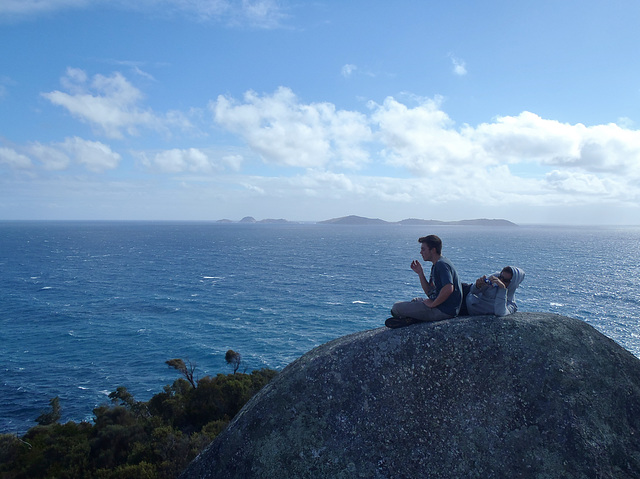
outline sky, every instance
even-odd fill
[[[447,220],[502,218],[521,224],[595,225],[639,225],[640,217],[640,3],[636,0],[501,0],[495,1],[267,0],[0,0],[0,220],[239,220],[244,217],[314,221],[351,215],[397,221],[408,218]]]

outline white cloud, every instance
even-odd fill
[[[195,148],[182,149],[173,149],[160,152],[155,154],[150,157],[145,153],[138,154],[145,166],[168,173],[191,172],[200,172],[207,173],[212,171],[213,167],[207,155],[200,150]]]
[[[599,206],[605,201],[611,204],[620,203],[637,204],[638,193],[630,194],[623,192],[624,183],[610,179],[602,179],[595,176],[568,172],[553,172],[542,179],[526,179],[513,175],[505,165],[475,172],[471,177],[463,175],[453,179],[444,180],[439,176],[420,178],[401,178],[357,175],[310,169],[302,174],[291,177],[251,177],[251,182],[239,179],[239,184],[243,186],[250,184],[275,202],[278,197],[301,208],[313,201],[321,203],[331,202],[337,205],[348,205],[368,205],[369,211],[397,208],[423,218],[443,219],[442,208],[453,202],[480,215],[496,215],[501,211],[515,207],[533,208],[537,207],[550,208],[561,206],[573,207],[590,205]]]
[[[515,163],[520,162],[535,162],[541,165],[549,165],[620,176],[629,176],[640,178],[640,131],[624,129],[614,124],[587,127],[581,124],[572,125],[551,120],[546,120],[530,112],[524,112],[515,117],[501,117],[491,124],[483,124],[474,129],[466,128],[465,135],[472,139],[483,151],[486,158],[493,162]]]
[[[466,63],[462,60],[450,55],[451,60],[453,65],[453,73],[458,76],[464,76],[467,74]]]
[[[0,3],[0,16],[17,18],[70,9],[110,8],[112,9],[141,11],[150,15],[173,15],[177,13],[199,21],[213,21],[224,22],[230,25],[245,26],[260,28],[277,28],[288,16],[284,11],[280,3],[274,0],[138,0],[134,2],[125,0],[3,0]]]
[[[68,153],[78,164],[82,164],[89,170],[97,173],[117,168],[120,162],[121,157],[118,153],[114,152],[106,145],[99,142],[86,140],[76,137],[68,138],[62,143],[58,144],[60,148]]]
[[[110,76],[96,75],[90,80],[83,70],[68,67],[66,74],[60,81],[67,92],[56,91],[41,94],[55,105],[65,108],[75,117],[94,126],[103,134],[110,138],[123,138],[125,132],[129,135],[138,135],[140,126],[160,131],[168,131],[169,127],[189,128],[190,124],[184,115],[177,112],[168,112],[164,118],[158,116],[149,109],[144,109],[139,105],[143,98],[142,93],[121,74],[117,72]]]
[[[146,62],[135,61],[125,60],[111,60],[106,62],[120,66],[124,66],[137,76],[138,76],[150,81],[155,82],[156,80],[153,75],[141,69],[141,67],[145,65]],[[157,65],[161,65],[159,62]]]
[[[251,192],[255,193],[260,196],[264,196],[265,194],[265,190],[260,187],[248,182],[241,183],[241,185],[244,189],[245,189]]]
[[[357,185],[357,176],[353,181],[348,175],[340,173],[336,173],[323,170],[308,170],[305,175],[297,176],[293,181],[294,184],[304,189],[307,194],[313,196],[346,197],[344,195],[350,195],[354,193],[360,194],[364,193],[364,189]]]
[[[46,145],[36,142],[23,148],[22,153],[6,148],[0,148],[0,163],[4,163],[15,169],[33,168],[33,158],[46,170],[55,171],[69,170],[74,165],[81,165],[89,171],[99,173],[117,168],[121,160],[120,154],[112,151],[109,146],[99,142],[87,140],[76,137],[70,137],[61,142]]]
[[[225,165],[232,170],[236,171],[240,171],[242,164],[244,160],[243,156],[235,154],[236,155],[226,155],[221,158],[221,163]]]
[[[498,190],[501,185],[492,181],[499,172],[501,179],[526,190],[510,191],[511,199],[516,192],[521,198],[545,195],[570,194],[583,199],[597,195],[611,197],[638,188],[632,184],[640,179],[640,131],[628,130],[613,124],[588,127],[581,124],[572,125],[542,118],[530,112],[524,112],[517,116],[506,116],[474,127],[467,125],[458,128],[442,108],[442,99],[415,99],[412,107],[389,96],[381,105],[371,102],[369,116],[351,111],[338,110],[330,103],[302,104],[288,88],[280,88],[272,95],[261,96],[249,91],[241,103],[222,95],[211,106],[217,123],[242,138],[250,148],[270,164],[339,172],[344,168],[353,170],[385,160],[388,165],[408,171],[422,182],[436,178],[433,188],[443,181],[451,182],[461,197],[474,198],[470,192],[481,194],[474,185],[491,185]],[[521,178],[502,168],[512,164],[525,165],[518,170],[535,169],[535,181]],[[552,166],[556,172],[546,176]]]
[[[193,148],[181,149],[176,148],[158,152],[135,152],[133,153],[145,167],[151,170],[167,173],[194,173],[211,174],[215,172],[221,172],[225,170],[239,171],[244,160],[243,156],[238,154],[221,154],[217,152]]]
[[[341,68],[341,73],[343,77],[348,78],[357,70],[357,66],[352,64],[346,64]]]
[[[631,119],[627,117],[619,117],[616,124],[623,128],[628,129],[633,129],[635,125],[635,122]]]
[[[33,157],[37,158],[46,170],[55,170],[59,171],[68,169],[71,163],[71,159],[67,151],[59,145],[58,146],[44,145],[38,142],[37,142],[27,148],[29,152]]]
[[[27,156],[23,155],[12,149],[4,147],[0,147],[0,164],[4,164],[8,166],[12,169],[28,169],[32,167],[32,162]]]
[[[99,127],[109,138],[123,138],[122,130],[126,130],[130,134],[135,134],[137,126],[155,123],[155,118],[151,112],[138,109],[137,104],[142,96],[140,91],[132,85],[120,74],[116,73],[109,77],[96,75],[92,83],[87,85],[87,75],[81,70],[69,68],[66,75],[61,81],[63,85],[70,93],[56,91],[41,94],[54,104],[65,108],[74,116],[81,120]]]
[[[465,135],[481,147],[487,160],[493,163],[499,162],[514,163],[525,161],[535,161],[543,163],[554,163],[568,157],[575,157],[578,153],[578,147],[579,133],[575,127],[554,121],[545,120],[534,114],[528,112],[524,112],[516,117],[498,117],[494,123],[484,123],[475,128],[465,127]]]
[[[236,2],[230,2],[231,8],[238,8],[241,23],[245,23],[245,19],[252,26],[264,28],[274,28],[280,26],[282,20],[287,18],[278,2],[274,0],[242,0],[239,4]]]
[[[219,125],[243,138],[251,148],[259,154],[266,162],[286,166],[309,168],[323,167],[333,162],[353,168],[357,167],[368,160],[368,156],[361,144],[370,139],[370,132],[365,115],[355,112],[337,111],[333,104],[327,103],[301,104],[290,89],[281,87],[273,95],[260,97],[255,92],[246,92],[242,105],[229,97],[220,96],[211,105],[215,120]]]
[[[261,96],[249,91],[242,102],[221,96],[211,105],[217,123],[241,137],[252,150],[260,154],[269,164],[310,169],[304,176],[284,179],[291,191],[302,189],[305,195],[321,198],[374,198],[407,203],[427,201],[432,204],[455,200],[498,206],[509,204],[524,204],[544,206],[596,204],[600,201],[636,202],[640,194],[640,132],[622,128],[616,125],[600,125],[589,127],[546,120],[530,112],[497,118],[495,122],[457,127],[442,108],[442,99],[414,99],[412,107],[389,96],[382,104],[370,103],[370,115],[338,110],[331,104],[302,104],[289,89],[281,88],[272,95]],[[349,175],[341,170],[369,165],[380,166],[380,161],[410,172],[414,178],[400,178]],[[519,176],[510,170],[509,165],[518,165],[517,171],[536,171],[534,176]],[[260,188],[272,195],[274,179]],[[441,191],[445,183],[447,195],[430,195],[431,191]]]
[[[410,108],[389,96],[382,105],[370,104],[374,111],[371,118],[378,130],[379,138],[383,146],[382,155],[393,165],[405,168],[418,176],[425,176],[450,171],[454,168],[471,164],[475,161],[477,146],[468,138],[453,128],[454,124],[447,114],[440,109],[439,99],[433,100],[421,100],[416,107]]]
[[[623,176],[628,175],[640,179],[640,131],[624,129],[614,124],[600,125],[583,128],[580,147],[580,155],[575,165],[590,171],[599,172],[604,172]]]
[[[546,175],[545,180],[551,188],[559,191],[565,193],[585,195],[596,195],[600,196],[609,194],[612,185],[610,181],[604,180],[594,175],[554,170]]]
[[[163,152],[156,156],[155,161],[164,171],[175,172],[180,171],[203,172],[209,172],[212,168],[206,155],[201,151],[195,148],[190,148],[185,150],[181,150],[175,149]]]
[[[330,108],[327,112],[327,134],[331,141],[335,152],[334,156],[337,164],[342,167],[350,169],[358,169],[368,163],[370,160],[368,152],[364,149],[364,145],[372,141],[373,137],[366,117],[360,113],[341,110],[336,112],[334,108]]]
[[[364,76],[373,78],[379,75],[376,72],[364,69],[354,64],[346,64],[341,68],[340,72],[343,77],[348,79],[355,75]]]

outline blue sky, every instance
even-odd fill
[[[238,220],[245,216],[313,221],[354,214],[393,221],[408,218],[438,219],[505,218],[518,223],[585,224],[640,224],[640,33],[640,1],[624,1],[384,1],[74,0],[0,0],[0,219]]]

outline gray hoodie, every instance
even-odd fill
[[[493,314],[497,316],[505,316],[517,311],[517,306],[515,302],[515,293],[517,288],[525,276],[524,270],[511,266],[513,273],[513,277],[507,289],[491,286],[479,288],[473,282],[469,293],[466,298],[466,303],[469,315],[480,315]],[[494,273],[494,276],[499,276],[500,272]]]

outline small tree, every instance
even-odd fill
[[[227,363],[233,367],[233,371],[235,375],[240,366],[242,360],[241,357],[240,353],[238,353],[230,349],[226,352],[225,359]]]
[[[43,411],[41,415],[36,419],[37,423],[44,426],[49,425],[56,423],[60,420],[61,416],[61,410],[60,401],[58,396],[57,396],[49,400],[50,407],[50,411]]]
[[[117,390],[109,394],[109,398],[116,404],[119,400],[121,405],[125,406],[131,409],[135,405],[135,401],[134,397],[126,388],[121,386],[117,388]]]
[[[176,358],[166,361],[166,363],[168,366],[177,370],[189,381],[193,388],[197,387],[196,383],[194,379],[194,372],[196,368],[196,363],[191,363],[191,361],[187,360],[187,365],[184,360]]]

